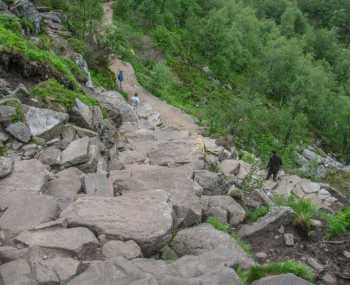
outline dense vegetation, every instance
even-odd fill
[[[211,133],[222,134],[232,133],[238,144],[266,158],[271,149],[279,149],[288,165],[292,166],[295,147],[318,139],[324,148],[335,153],[344,160],[350,161],[350,97],[350,56],[349,41],[350,5],[348,1],[305,0],[293,1],[288,0],[210,1],[195,0],[157,1],[128,0],[115,2],[115,26],[110,35],[111,48],[133,63],[143,84],[157,95],[195,115],[208,127]],[[139,58],[130,50],[142,50],[141,38],[145,34],[150,35],[163,52],[165,60],[161,62]]]

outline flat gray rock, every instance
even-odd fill
[[[252,285],[309,285],[313,284],[292,274],[283,274],[281,275],[265,277],[252,283]]]
[[[19,260],[11,261],[13,262],[6,263],[0,266],[0,275],[2,278],[2,284],[5,285],[35,285],[39,284],[31,277],[31,269],[29,265],[25,259],[17,259]]]
[[[213,172],[206,170],[196,170],[194,173],[194,181],[196,181],[203,189],[203,190],[204,195],[223,195],[227,193],[228,189],[223,175],[218,173]]]
[[[110,241],[103,245],[102,250],[103,255],[107,258],[122,257],[123,257],[130,260],[131,259],[139,258],[143,256],[140,247],[133,241],[129,241],[125,242],[121,241]]]
[[[58,205],[55,199],[49,196],[33,194],[27,192],[15,191],[2,195],[0,201],[0,208],[7,209],[0,218],[0,229],[14,233],[18,233],[24,230],[27,230],[46,222],[50,221],[56,217],[58,210]]]
[[[14,166],[14,159],[9,157],[0,157],[0,179],[3,178],[4,178],[12,173]]]
[[[18,249],[14,247],[10,246],[2,246],[4,247],[0,247],[0,260],[5,263],[8,262],[13,261],[17,259],[21,258],[27,254],[28,250],[29,249],[23,248],[25,249]]]
[[[173,223],[173,209],[167,193],[161,190],[155,190],[151,191],[134,193],[128,193],[122,196],[113,198],[95,197],[88,197],[80,198],[61,213],[61,217],[66,218],[70,225],[78,225],[88,227],[92,229],[99,234],[105,234],[110,237],[121,240],[134,240],[142,248],[144,255],[150,255],[155,251],[160,249],[170,240]]]
[[[74,141],[70,143],[68,147],[62,152],[62,158],[61,162],[62,166],[66,167],[83,164],[89,161],[89,154],[90,138],[88,137],[84,137],[82,138]]]
[[[115,171],[111,172],[111,178],[113,179],[115,192],[119,193],[128,192],[136,192],[147,191],[155,189],[162,189],[170,194],[171,201],[175,208],[175,225],[190,226],[201,222],[202,211],[199,197],[196,194],[193,182],[190,178],[191,170],[186,167],[181,167],[171,168],[158,166],[144,165],[129,165],[128,170],[122,171]]]
[[[14,138],[23,143],[27,143],[31,140],[32,136],[29,128],[22,122],[16,122],[18,123],[13,123],[9,125],[6,129],[6,131],[14,137]]]
[[[25,109],[25,117],[29,128],[32,135],[37,137],[41,137],[49,140],[57,136],[60,129],[63,125],[69,118],[68,114],[54,111],[49,109],[43,109],[30,106],[25,106],[24,111]]]
[[[48,175],[49,173],[47,167],[45,166],[38,160],[31,160],[15,161],[14,168],[12,174],[3,179],[0,180],[0,193],[7,193],[13,191],[21,191],[38,193],[42,191],[48,179]]]
[[[272,232],[278,228],[282,225],[284,226],[288,225],[293,221],[294,213],[292,209],[287,207],[276,207],[272,208],[268,214],[260,219],[256,222],[252,224],[247,224],[242,226],[238,234],[242,237],[247,237],[252,236],[261,232]]]
[[[16,108],[11,106],[1,105],[0,106],[0,123],[6,125],[12,122],[14,117],[16,116]]]
[[[79,228],[57,229],[37,231],[29,231],[23,232],[18,236],[16,237],[16,241],[20,242],[30,247],[37,246],[46,248],[59,249],[74,253],[75,255],[83,256],[87,253],[98,246],[98,241],[93,233],[89,229],[85,228],[77,227]]]
[[[55,146],[51,146],[47,148],[46,148],[40,152],[38,159],[44,164],[47,165],[52,166],[56,166],[60,165],[61,159],[61,151]]]

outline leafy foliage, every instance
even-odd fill
[[[238,273],[244,283],[248,285],[252,283],[256,280],[272,275],[277,275],[282,274],[291,273],[307,281],[314,282],[315,278],[315,274],[313,272],[309,267],[304,264],[297,261],[291,260],[279,262],[274,262],[264,265],[257,265],[253,267],[246,271],[239,268]]]
[[[263,207],[259,207],[253,210],[248,211],[247,214],[247,221],[252,223],[255,222],[269,213],[270,208],[266,206],[261,206]]]

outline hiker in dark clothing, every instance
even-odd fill
[[[120,70],[117,76],[117,80],[119,84],[119,89],[122,90],[122,83],[124,80],[124,75],[122,70]]]
[[[269,180],[271,176],[273,176],[273,180],[276,181],[277,181],[278,172],[279,172],[282,165],[282,159],[277,155],[276,151],[273,151],[269,162],[267,166],[268,170],[268,174],[266,178],[266,180]]]

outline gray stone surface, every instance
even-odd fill
[[[61,213],[61,217],[67,218],[69,224],[85,226],[93,229],[99,234],[103,234],[121,240],[134,240],[142,248],[143,252],[146,256],[163,247],[165,243],[170,240],[173,223],[173,210],[167,193],[161,190],[155,190],[151,191],[126,194],[120,197],[113,198],[93,197],[80,198]]]
[[[12,173],[14,166],[14,159],[9,157],[0,157],[0,179],[3,178],[4,178]]]
[[[111,179],[106,177],[106,175],[93,173],[94,174],[88,174],[83,177],[83,188],[84,192],[88,195],[95,196],[103,196],[112,197],[114,196],[113,185]]]
[[[62,153],[62,158],[61,162],[62,166],[67,167],[71,166],[78,165],[88,162],[90,157],[89,156],[90,138],[88,137],[83,137],[83,138],[75,140],[69,144],[69,145]]]
[[[311,285],[312,283],[306,281],[292,274],[283,274],[281,275],[265,277],[252,283],[252,285]]]
[[[131,191],[134,192],[146,191],[156,189],[162,189],[170,194],[171,201],[175,208],[175,225],[189,226],[200,222],[201,220],[202,211],[199,198],[196,195],[192,180],[189,177],[192,171],[185,167],[169,168],[165,167],[145,165],[133,165],[128,166],[128,170],[122,171],[115,171],[111,172],[111,178],[113,179],[114,183],[115,192],[119,193]]]
[[[7,125],[13,121],[13,119],[16,115],[16,108],[11,106],[1,105],[0,106],[0,123]]]
[[[92,106],[92,107],[85,104],[78,99],[76,99],[75,105],[73,111],[74,109],[74,118],[73,118],[75,122],[82,127],[85,128],[91,129],[97,131],[100,127],[102,123],[103,119],[103,117],[101,109],[97,106]]]
[[[38,284],[35,280],[31,278],[31,269],[29,265],[25,259],[20,259],[4,264],[0,266],[0,275],[2,278],[2,284],[5,285],[36,285]]]
[[[30,229],[43,223],[54,219],[58,211],[58,206],[55,199],[51,197],[43,195],[39,195],[20,191],[16,191],[1,195],[0,204],[0,208],[7,209],[0,218],[0,229],[15,233]]]
[[[216,217],[215,213],[219,213],[223,212],[226,217],[226,221],[223,223],[228,223],[234,226],[240,224],[245,218],[246,214],[244,209],[233,199],[229,196],[202,196],[202,200],[205,206],[204,211],[207,216],[212,216],[213,212]]]
[[[18,249],[14,247],[10,246],[2,246],[4,247],[0,247],[0,260],[4,263],[6,263],[23,257],[27,253],[28,249],[24,248],[25,249]]]
[[[6,131],[10,134],[16,139],[21,142],[26,143],[27,143],[31,140],[32,136],[29,128],[22,122],[17,122],[9,125],[6,129]]]
[[[3,143],[7,142],[9,138],[9,136],[4,132],[0,129],[0,144]]]
[[[68,114],[54,111],[49,109],[42,109],[29,106],[25,106],[24,111],[25,109],[25,118],[32,135],[37,137],[41,137],[49,140],[57,136],[62,128],[63,125],[69,118]]]
[[[247,224],[242,226],[238,234],[242,237],[247,237],[252,236],[261,232],[272,232],[277,229],[282,225],[285,226],[291,223],[293,219],[294,215],[293,210],[287,207],[276,207],[272,208],[268,214],[260,219],[256,222],[252,224]]]
[[[207,171],[209,170],[198,170],[194,172],[194,181],[196,181],[203,189],[204,196],[205,195],[223,195],[227,193],[228,189],[224,177],[218,173]]]
[[[107,258],[109,258],[120,257],[120,256],[130,260],[131,259],[139,258],[143,256],[140,247],[133,241],[129,241],[125,242],[121,241],[110,241],[103,245],[102,250],[103,255]]]
[[[54,145],[47,148],[43,149],[40,153],[38,158],[43,164],[51,166],[56,166],[60,164],[61,160],[61,151]]]
[[[41,30],[41,22],[42,18],[40,14],[33,3],[31,1],[27,0],[19,0],[15,2],[15,7],[14,11],[17,16],[25,18],[28,21],[32,23],[36,33],[38,34]]]
[[[220,171],[226,176],[234,176],[238,175],[240,167],[240,162],[237,160],[225,160],[221,162],[219,166]]]
[[[33,192],[38,193],[42,191],[48,179],[48,172],[47,167],[42,164],[39,160],[24,160],[22,161],[16,160],[12,174],[3,179],[0,180],[0,193],[7,193],[13,191],[18,191]]]
[[[98,241],[93,233],[87,228],[77,227],[78,228],[60,229],[53,229],[37,231],[29,231],[23,232],[18,236],[16,237],[16,241],[24,244],[30,247],[37,246],[46,248],[59,249],[74,253],[75,254],[81,256],[85,256],[88,252],[97,247]]]

